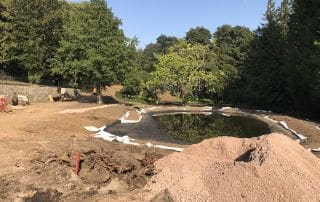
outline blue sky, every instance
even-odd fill
[[[137,37],[139,41],[139,47],[142,48],[147,44],[155,41],[160,34],[163,34],[171,36],[184,37],[186,32],[191,28],[198,26],[203,26],[214,32],[218,26],[225,24],[246,26],[253,30],[257,28],[263,21],[262,18],[266,8],[266,0],[107,0],[108,7],[111,7],[114,14],[122,20],[122,28],[128,38]],[[280,0],[276,0],[279,5]],[[72,0],[78,2],[81,0]]]

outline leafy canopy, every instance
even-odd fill
[[[152,74],[152,78],[147,84],[148,86],[153,88],[170,91],[173,94],[177,95],[185,101],[187,97],[195,95],[199,88],[206,86],[211,86],[210,91],[218,91],[219,87],[219,75],[224,73],[218,70],[219,69],[214,70],[206,68],[206,61],[208,54],[208,47],[198,44],[193,45],[188,43],[184,40],[180,40],[177,44],[169,49],[168,54],[158,56],[158,60],[159,62],[156,66],[156,71]]]
[[[124,59],[131,56],[127,55],[131,52],[127,51],[127,45],[131,47],[132,43],[127,43],[124,34],[119,28],[121,23],[120,20],[114,17],[111,11],[103,0],[91,0],[93,1],[77,4],[71,4],[68,9],[68,18],[65,22],[63,29],[64,32],[52,70],[53,74],[62,75],[67,79],[72,79],[77,82],[82,83],[91,83],[91,82],[107,84],[113,82],[122,77],[125,71],[123,67],[127,67],[128,61]]]

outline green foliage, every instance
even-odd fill
[[[217,30],[214,34],[215,44],[216,48],[216,52],[219,54],[220,58],[219,60],[223,63],[229,64],[235,67],[240,69],[244,64],[250,52],[250,46],[254,36],[252,32],[248,28],[244,27],[238,26],[233,27],[229,25],[224,25],[217,28]]]
[[[148,72],[153,72],[155,68],[155,64],[159,61],[157,61],[156,55],[162,55],[167,53],[168,49],[174,45],[178,42],[178,39],[175,37],[163,35],[160,35],[157,39],[157,43],[152,43],[147,45],[143,52],[140,52],[140,67],[144,70]]]
[[[156,66],[156,71],[152,74],[152,78],[146,85],[154,89],[158,89],[162,91],[169,91],[173,94],[178,96],[184,101],[186,101],[188,97],[195,97],[195,96],[201,87],[209,87],[210,92],[217,92],[220,90],[219,75],[223,75],[223,72],[217,69],[208,69],[206,65],[206,61],[208,54],[208,47],[198,44],[192,45],[181,39],[177,44],[169,49],[168,54],[159,56],[158,57],[159,62]]]
[[[10,42],[13,40],[10,40],[11,36],[10,33],[12,30],[12,22],[11,24],[12,17],[8,9],[8,6],[9,2],[7,1],[1,1],[0,4],[0,67],[2,67],[6,66],[9,61],[10,61],[9,52],[13,45],[14,44]]]
[[[319,83],[320,78],[319,76],[320,66],[319,59],[320,55],[319,48],[315,42],[320,40],[320,2],[316,0],[294,0],[292,6],[292,12],[289,23],[288,44],[288,54],[286,59],[287,63],[286,65],[288,73],[290,73],[290,77],[288,77],[288,87],[287,89],[289,96],[293,98],[292,106],[297,110],[310,114],[316,114],[320,112],[319,102],[320,100],[319,92],[320,88]]]
[[[59,45],[59,41],[62,34],[63,18],[63,6],[65,5],[63,1],[55,0],[12,0],[9,6],[9,9],[12,16],[12,30],[11,35],[12,41],[15,45],[11,51],[11,59],[22,66],[28,72],[29,78],[32,82],[39,83],[42,78],[49,75],[49,71],[51,63],[51,60],[54,56]]]
[[[157,39],[158,49],[155,53],[158,54],[166,54],[169,48],[176,44],[178,41],[178,39],[176,37],[168,36],[161,34],[163,35],[160,35]]]
[[[210,30],[207,29],[203,27],[197,27],[195,28],[191,28],[186,34],[186,39],[188,42],[193,44],[198,43],[204,45],[209,45],[212,37]]]
[[[124,88],[121,90],[121,94],[126,97],[136,97],[140,95],[141,95],[142,92],[144,87],[144,83],[145,83],[148,77],[148,73],[144,71],[140,70],[132,70],[128,75],[127,73],[126,78],[123,83],[124,84]]]
[[[125,85],[122,95],[141,98],[145,97],[155,101],[159,92],[167,90],[180,97],[183,101],[201,99],[221,100],[225,99],[229,102],[288,112],[298,112],[319,117],[320,109],[320,40],[320,0],[282,0],[281,6],[277,8],[274,0],[268,0],[263,24],[253,33],[247,27],[223,25],[212,36],[210,30],[203,27],[198,27],[188,30],[184,41],[172,36],[160,35],[155,43],[150,44],[143,50],[136,50],[138,39],[127,39],[120,27],[121,21],[115,17],[104,0],[95,0],[79,3],[69,3],[63,0],[0,0],[0,68],[6,72],[27,73],[31,82],[38,83],[45,79],[58,78],[79,83],[106,84],[121,82]]]
[[[66,79],[71,79],[79,83],[90,82],[105,84],[122,80],[127,68],[130,63],[128,60],[132,60],[132,50],[135,42],[129,41],[127,44],[123,32],[119,28],[120,20],[114,17],[111,11],[107,6],[105,1],[91,0],[93,1],[77,4],[71,4],[68,9],[68,18],[65,22],[64,27],[64,32],[52,70],[53,74],[61,75]]]
[[[283,0],[279,9],[279,22],[281,29],[281,35],[282,33],[283,37],[287,37],[286,36],[289,30],[289,22],[290,16],[292,13],[292,1],[290,0]],[[284,39],[285,41],[285,38]]]
[[[239,90],[239,86],[242,83],[238,81],[241,77],[243,72],[246,68],[246,62],[249,56],[251,49],[251,45],[254,35],[249,29],[245,27],[237,26],[233,27],[229,25],[224,25],[217,28],[217,30],[214,34],[214,43],[213,48],[216,53],[217,57],[217,64],[218,68],[225,72],[225,84],[226,88],[224,93],[228,98],[232,97],[233,100],[238,100],[241,93]]]
[[[283,112],[302,113],[305,115],[315,115],[320,112],[320,108],[318,104],[320,100],[319,92],[320,88],[319,81],[320,64],[319,59],[320,54],[317,42],[320,38],[319,32],[320,28],[320,2],[315,0],[309,0],[305,1],[301,0],[283,0],[280,8],[276,8],[273,0],[268,0],[267,9],[265,16],[266,23],[257,29],[252,44],[249,56],[245,61],[243,70],[240,75],[239,86],[241,97],[240,101],[246,105],[257,106]]]
[[[242,84],[244,84],[241,99],[248,104],[253,106],[267,108],[275,110],[279,110],[288,105],[289,100],[285,90],[286,82],[285,83],[286,74],[284,66],[285,44],[283,30],[280,23],[280,18],[281,14],[278,9],[276,9],[275,4],[273,0],[268,0],[267,9],[265,16],[266,23],[257,29],[255,33],[255,37],[253,41],[250,54],[246,62],[246,67],[243,72],[242,77]]]

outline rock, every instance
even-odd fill
[[[17,106],[18,104],[18,97],[17,93],[14,93],[12,97],[11,98],[11,105],[13,106]]]
[[[18,100],[19,104],[24,106],[30,104],[30,101],[28,96],[22,95],[18,95]]]

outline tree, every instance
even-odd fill
[[[178,39],[175,37],[171,36],[167,36],[162,34],[157,38],[156,43],[151,43],[147,45],[143,51],[139,53],[144,55],[140,55],[140,64],[143,70],[147,71],[148,72],[154,71],[154,66],[157,62],[156,54],[157,55],[162,55],[167,53],[168,49],[174,45],[178,42]]]
[[[43,77],[48,76],[50,72],[51,61],[54,56],[59,45],[59,41],[62,33],[63,19],[63,10],[64,2],[59,0],[12,0],[10,7],[10,11],[13,15],[12,24],[13,25],[12,34],[13,41],[18,44],[12,51],[11,58],[24,67],[28,73],[29,80],[36,83],[39,83]]]
[[[11,23],[12,17],[8,9],[8,6],[9,2],[7,1],[4,1],[0,2],[0,65],[1,69],[6,69],[6,67],[8,64],[10,60],[9,52],[13,45],[11,38],[10,32],[12,31],[12,25]]]
[[[251,46],[250,46],[254,36],[252,32],[249,29],[249,28],[238,26],[233,27],[229,25],[224,25],[217,28],[217,30],[214,34],[214,43],[217,53],[219,57],[219,65],[222,66],[226,64],[230,64],[239,71],[240,71],[249,55]]]
[[[124,96],[129,97],[134,97],[139,96],[142,92],[144,87],[144,83],[148,80],[148,73],[142,70],[139,70],[137,69],[132,71],[126,75],[126,78],[123,83],[124,84],[124,88],[121,90],[121,94]]]
[[[150,72],[154,71],[155,69],[154,65],[158,62],[157,61],[156,55],[159,54],[161,49],[160,44],[156,43],[151,43],[147,45],[141,54],[143,54],[144,55],[139,58],[143,59],[140,61],[141,66],[145,71]]]
[[[156,53],[159,54],[166,54],[169,48],[176,44],[178,41],[179,40],[175,37],[171,36],[167,36],[162,34],[162,35],[159,36],[156,41],[157,41],[157,44],[159,44],[158,49]]]
[[[52,71],[55,74],[61,75],[66,79],[71,79],[76,82],[80,83],[96,83],[98,91],[98,102],[101,102],[100,89],[100,84],[109,84],[116,81],[122,77],[128,67],[131,50],[129,52],[128,48],[132,49],[133,43],[126,41],[123,31],[119,29],[121,23],[119,19],[113,16],[113,14],[106,4],[104,0],[90,0],[92,1],[76,4],[71,4],[68,13],[68,20],[65,21],[64,30],[64,34],[61,41]]]
[[[292,1],[290,0],[283,0],[279,9],[279,23],[281,30],[281,32],[284,38],[285,41],[287,39],[285,38],[288,33],[289,29],[289,20],[290,16],[292,13]]]
[[[245,70],[246,66],[246,62],[251,52],[251,44],[255,35],[249,29],[245,27],[237,26],[233,27],[229,25],[224,25],[217,28],[217,30],[214,34],[214,41],[213,48],[217,58],[217,65],[219,69],[223,70],[226,76],[225,80],[226,88],[224,93],[227,98],[234,101],[239,101],[242,93],[240,88],[243,87],[243,82],[241,79],[242,75]]]
[[[281,32],[281,27],[279,21],[279,10],[276,8],[273,0],[268,0],[267,9],[265,16],[266,23],[257,29],[255,33],[255,38],[252,44],[252,49],[250,57],[248,58],[246,71],[244,73],[245,81],[247,85],[246,89],[243,93],[243,100],[245,100],[251,105],[270,109],[278,111],[284,111],[288,109],[290,100],[286,93],[286,83],[285,79],[287,76],[284,67],[285,44],[283,36]]]
[[[194,98],[198,90],[203,86],[207,86],[211,92],[218,92],[221,88],[221,83],[219,83],[219,75],[223,75],[223,72],[219,71],[218,69],[214,70],[206,68],[206,61],[208,54],[208,47],[198,44],[193,45],[188,43],[184,40],[180,40],[175,46],[171,47],[166,55],[162,55],[158,56],[159,63],[156,66],[156,71],[152,75],[152,79],[146,83],[148,87],[154,89],[159,89],[163,91],[166,90],[178,96],[185,102],[189,97]]]
[[[287,71],[291,74],[288,78],[288,89],[289,95],[293,98],[292,105],[296,111],[301,111],[310,115],[317,115],[320,111],[319,103],[320,99],[319,91],[320,89],[319,83],[320,77],[319,73],[320,69],[320,64],[318,59],[320,55],[319,52],[319,47],[316,41],[319,41],[320,37],[319,30],[320,32],[320,2],[316,0],[295,0],[292,4],[292,13],[289,22],[288,47],[287,65],[286,63]]]
[[[204,45],[209,45],[211,41],[212,36],[210,30],[207,29],[203,27],[198,27],[194,28],[191,28],[186,34],[186,39],[188,42],[193,44],[198,43]]]

